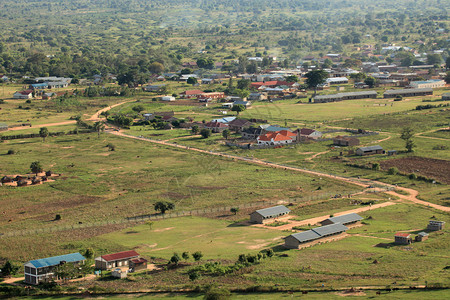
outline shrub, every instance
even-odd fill
[[[61,220],[61,216],[62,215],[58,214],[56,215],[54,220],[56,221]]]
[[[388,174],[393,175],[399,174],[397,173],[399,172],[398,168],[394,167],[391,167],[390,169],[389,167]]]
[[[380,170],[380,164],[378,163],[372,163],[372,169],[377,171]]]
[[[417,175],[414,173],[412,173],[408,175],[408,178],[412,180],[416,180],[417,179]]]
[[[220,300],[231,299],[231,293],[229,290],[222,288],[210,288],[206,293],[204,297],[205,300]]]
[[[12,155],[15,154],[15,150],[11,149],[9,149],[7,153],[8,155]]]

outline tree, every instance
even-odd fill
[[[449,83],[450,85],[450,71],[448,72],[447,72],[445,77],[444,79],[448,85]]]
[[[41,129],[40,127],[39,136],[43,138],[43,142],[45,142],[45,138],[49,136],[49,132],[47,128],[48,127],[42,127]]]
[[[154,206],[155,211],[159,211],[162,213],[160,214],[165,214],[166,211],[175,209],[175,204],[174,204],[171,202],[170,202],[158,201],[160,202],[156,202]]]
[[[19,269],[19,267],[14,265],[10,260],[7,260],[4,265],[1,269],[1,275],[4,277],[9,277],[16,274]]]
[[[178,254],[178,252],[177,254],[176,251],[170,259],[170,263],[173,263],[177,265],[179,264],[177,263],[181,260]]]
[[[222,136],[226,139],[228,139],[228,138],[230,134],[230,130],[226,129],[222,132]]]
[[[403,128],[400,138],[404,140],[405,142],[405,147],[407,150],[407,152],[412,152],[414,147],[416,146],[413,141],[412,138],[414,134],[412,128],[410,127],[407,127]]]
[[[190,84],[194,85],[198,83],[198,80],[194,77],[190,77],[187,79],[187,83]]]
[[[138,113],[139,113],[145,110],[145,107],[142,105],[135,105],[137,106],[133,106],[132,110]]]
[[[100,133],[105,130],[105,125],[103,121],[98,121],[96,122],[95,122],[93,126],[94,130],[98,133],[98,138],[100,137]]]
[[[230,209],[230,212],[234,213],[235,216],[239,210],[239,208],[238,207],[234,207]]]
[[[39,173],[43,171],[43,168],[40,162],[39,161],[35,161],[33,162],[32,162],[30,166],[30,170],[33,171],[31,172],[36,174],[37,177],[38,173]]]
[[[184,260],[188,260],[190,257],[189,252],[184,252],[182,253],[182,257]]]
[[[201,130],[200,133],[202,137],[203,138],[205,139],[211,136],[211,130],[205,128]]]
[[[427,64],[432,65],[440,65],[442,61],[442,58],[440,54],[428,54],[427,57]]]
[[[314,90],[314,96],[316,96],[318,86],[326,82],[327,77],[328,79],[328,74],[326,71],[322,70],[314,70],[305,74],[306,79],[307,78],[305,82],[308,87],[309,88],[313,88]]]
[[[377,171],[380,170],[380,164],[378,163],[372,163],[372,169]]]
[[[211,58],[201,58],[196,61],[198,68],[213,69],[214,67],[214,60]]]
[[[203,256],[202,252],[198,251],[197,251],[193,253],[192,256],[193,257],[195,261],[197,261],[201,260],[201,259]]]
[[[394,167],[391,167],[390,169],[389,167],[388,174],[393,175],[399,174],[397,173],[399,172],[398,168]]]
[[[165,70],[164,65],[158,62],[153,62],[148,66],[148,70],[153,73],[155,74],[159,74]]]
[[[94,250],[91,248],[87,248],[85,251],[84,255],[87,259],[91,259],[94,258]]]
[[[199,126],[197,125],[193,125],[191,130],[192,134],[197,135],[199,132]]]
[[[193,281],[199,278],[200,276],[199,272],[197,271],[192,271],[190,272],[189,273],[189,278],[192,282]]]
[[[224,288],[211,287],[207,292],[206,292],[203,299],[206,300],[224,300],[231,299],[231,292],[228,290]]]
[[[248,90],[244,89],[236,89],[235,92],[239,97],[243,99],[247,98],[250,94],[250,92]]]
[[[246,107],[242,104],[236,104],[235,106],[234,104],[231,110],[237,112],[237,115],[240,115],[238,114],[246,109]]]
[[[450,55],[448,58],[447,56],[446,63],[446,68],[449,69],[450,69]]]
[[[251,84],[251,81],[248,79],[240,79],[237,83],[237,89],[249,89]]]
[[[298,76],[294,75],[290,75],[285,78],[287,82],[298,82],[299,80]]]
[[[374,77],[371,76],[367,77],[364,81],[364,83],[370,87],[371,88],[375,86],[376,80]]]
[[[358,73],[349,75],[351,76],[349,77],[353,79],[354,79],[355,82],[362,82],[365,78],[366,80],[366,74],[361,72]]]

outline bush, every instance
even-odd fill
[[[377,171],[380,170],[380,164],[378,163],[372,163],[372,169]]]
[[[397,95],[394,100],[395,101],[402,101],[403,97],[399,95]]]
[[[211,136],[211,130],[207,129],[202,129],[200,132],[200,133],[202,137],[203,138],[205,139]]]
[[[56,215],[54,220],[56,221],[61,220],[61,216],[62,215],[58,214]]]
[[[9,149],[7,153],[8,155],[12,155],[15,154],[15,150],[11,149]]]
[[[417,179],[417,175],[414,173],[412,173],[408,175],[408,178],[412,180],[416,180]]]
[[[206,293],[204,297],[205,300],[220,300],[231,299],[231,293],[229,290],[222,288],[210,288]]]
[[[398,174],[399,171],[398,168],[394,167],[390,167],[392,168],[389,168],[388,173],[390,175],[394,175]]]

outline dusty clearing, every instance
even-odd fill
[[[411,157],[396,159],[392,159],[381,162],[381,166],[383,170],[387,170],[391,167],[397,167],[401,172],[408,173],[415,173],[415,174],[433,178],[442,183],[450,184],[450,172],[447,170],[450,170],[450,161],[436,159],[417,157],[413,156]]]

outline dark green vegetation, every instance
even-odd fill
[[[354,46],[371,43],[376,45],[379,54],[383,43],[392,43],[410,46],[417,40],[424,41],[417,47],[420,53],[448,47],[447,38],[436,29],[447,29],[447,17],[440,1],[378,1],[374,3],[368,0],[353,2],[346,1],[306,0],[284,1],[254,0],[245,1],[235,0],[201,0],[185,1],[181,0],[161,1],[133,0],[100,1],[88,0],[79,1],[61,0],[37,1],[21,1],[3,0],[0,4],[0,20],[7,29],[0,34],[0,73],[42,76],[46,75],[67,76],[78,78],[90,77],[96,74],[117,74],[120,83],[144,83],[151,74],[178,70],[184,61],[197,61],[199,66],[208,69],[216,62],[225,62],[224,71],[236,71],[255,70],[258,65],[268,66],[271,62],[269,56],[283,57],[281,63],[285,66],[295,66],[303,57],[312,53],[321,56],[325,53],[352,52]],[[263,61],[257,64],[240,59],[237,66],[229,62],[244,55],[265,57]],[[408,65],[417,63],[411,53],[403,53],[402,63]],[[347,61],[349,66],[357,65],[367,58],[356,55]],[[428,64],[438,64],[442,62],[442,57],[438,54],[428,57]],[[209,53],[197,53],[204,49]]]
[[[176,211],[222,207],[228,207],[265,200],[286,200],[322,194],[340,189],[342,193],[355,190],[356,187],[325,179],[319,181],[314,177],[251,165],[217,157],[208,156],[113,136],[109,134],[102,134],[99,139],[96,133],[59,137],[48,137],[44,144],[40,138],[6,141],[0,144],[0,153],[3,153],[0,171],[3,175],[26,174],[30,171],[30,164],[38,159],[44,171],[52,170],[55,174],[63,174],[54,181],[46,182],[41,185],[19,188],[4,186],[0,188],[0,204],[4,213],[0,223],[0,232],[52,227],[70,229],[72,225],[111,222],[134,216],[155,214],[154,203],[161,201],[174,203]],[[67,242],[77,238],[69,234],[63,234],[57,240],[50,239],[41,247],[28,251],[23,245],[27,243],[34,243],[28,236],[5,238],[0,245],[0,256],[14,258],[20,261],[58,253],[63,241]],[[11,148],[15,151],[15,155],[5,155]],[[54,221],[56,213],[61,216],[61,220]],[[110,151],[109,144],[115,145],[115,151]],[[79,235],[81,230],[72,231],[74,235]],[[98,233],[102,229],[92,229]]]

